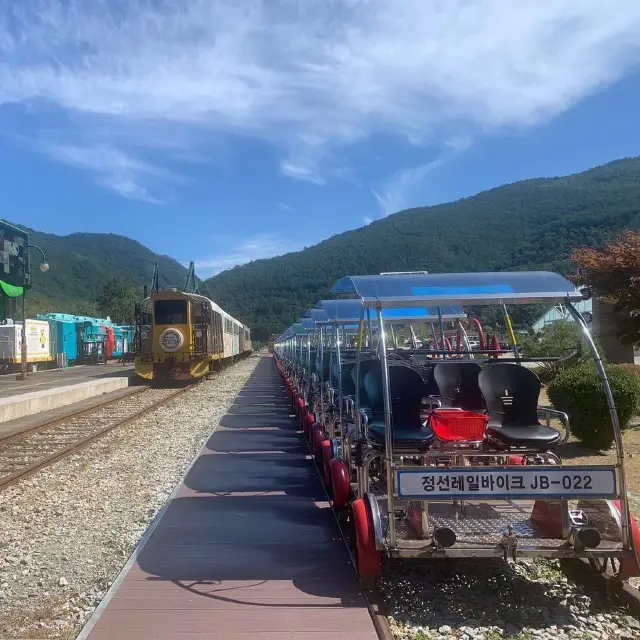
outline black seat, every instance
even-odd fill
[[[355,365],[355,362],[342,362],[342,396],[351,396],[355,394],[355,386],[352,380],[351,372]],[[340,369],[336,360],[334,361],[332,373],[332,387],[338,390],[340,378]]]
[[[372,369],[376,368],[380,369],[380,361],[376,359],[377,360],[362,360],[360,363],[359,399],[360,409],[371,413],[371,403],[368,397],[364,382],[366,376]],[[357,372],[355,364],[350,373],[353,384],[354,392],[354,401],[355,399],[355,389]]]
[[[389,366],[389,376],[391,399],[392,427],[394,445],[401,448],[420,449],[428,448],[435,435],[431,428],[422,424],[421,415],[421,407],[424,390],[424,381],[418,372],[409,367],[401,365]],[[372,419],[368,428],[368,436],[372,443],[378,446],[384,446],[385,442],[384,404],[383,395],[382,372],[381,367],[375,367],[368,372],[364,379],[364,385],[371,404]]]
[[[442,408],[458,408],[470,411],[484,411],[484,402],[478,379],[480,373],[482,369],[479,364],[471,362],[444,362],[436,365],[434,369],[434,375],[442,402]]]
[[[507,363],[498,363],[489,366],[478,375],[478,382],[490,416],[486,432],[488,437],[503,445],[509,446],[534,448],[542,450],[558,441],[561,437],[559,432],[539,422],[537,413],[538,401],[541,385],[535,373],[523,366]]]
[[[439,389],[434,373],[435,367],[429,364],[428,366],[421,366],[419,370],[422,376],[425,383],[425,397],[439,395]]]

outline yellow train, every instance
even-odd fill
[[[173,381],[186,381],[199,378],[240,357],[248,355],[252,351],[250,330],[209,299],[198,294],[175,291],[165,291],[152,294],[138,305],[136,311],[135,370],[140,377],[159,383]]]

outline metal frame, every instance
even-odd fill
[[[362,294],[359,290],[359,282],[365,282],[366,277],[344,277],[333,286],[332,293],[355,295],[362,307],[359,330],[363,328],[365,310],[369,318],[371,310],[376,313],[379,338],[379,354],[382,370],[385,440],[384,458],[386,470],[386,511],[387,533],[384,540],[376,541],[391,555],[429,555],[434,555],[415,548],[415,544],[399,543],[396,530],[395,513],[396,502],[401,501],[396,494],[397,472],[401,469],[395,464],[389,373],[389,365],[386,341],[384,310],[390,308],[414,307],[420,304],[426,306],[449,304],[488,305],[525,304],[533,301],[564,302],[581,328],[595,362],[606,395],[615,436],[617,463],[615,467],[618,478],[617,498],[621,503],[621,517],[620,532],[622,547],[620,552],[607,548],[563,550],[561,555],[558,550],[532,549],[520,548],[519,555],[543,555],[555,557],[610,557],[634,554],[630,515],[624,475],[624,460],[620,427],[612,391],[603,365],[583,318],[572,305],[572,301],[582,300],[582,296],[567,280],[565,290],[544,290],[521,293],[506,293],[502,291],[494,293],[456,292],[448,293],[436,292],[432,295],[375,296]],[[372,453],[367,458],[363,473],[358,474],[359,497],[368,496],[368,483],[363,477],[372,461],[380,457],[380,452]],[[570,539],[573,529],[564,512],[568,510],[568,499],[562,499],[563,538]],[[458,554],[465,555],[483,555],[482,549],[466,554],[464,548],[440,554],[449,557]],[[356,410],[359,410],[359,363],[360,347],[356,354],[357,369]],[[428,283],[432,275],[414,275],[414,281]],[[394,275],[370,277],[370,282],[378,278],[389,279]],[[442,314],[438,313],[438,319],[443,337]],[[479,274],[479,276],[493,276],[498,280],[502,274]],[[359,433],[363,422],[358,415],[357,425]],[[541,272],[541,276],[555,276],[556,281],[560,276]],[[492,556],[503,552],[484,550]],[[563,442],[568,439],[570,433],[567,429]],[[420,291],[428,288],[424,286],[415,288]],[[541,494],[538,499],[544,500],[545,496]],[[448,274],[454,279],[457,274]],[[585,495],[582,500],[590,500]]]

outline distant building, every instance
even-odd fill
[[[533,323],[532,327],[535,332],[541,331],[546,325],[561,321],[569,321],[573,322],[574,320],[566,306],[562,304],[557,304],[551,308],[535,322]],[[593,319],[593,310],[592,299],[584,300],[574,303],[574,307],[581,313],[587,322],[587,326],[591,326]]]

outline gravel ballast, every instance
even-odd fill
[[[393,634],[397,640],[497,640],[501,639],[526,640],[623,639],[640,638],[640,622],[621,607],[617,607],[600,593],[578,585],[564,575],[558,561],[541,560],[531,561],[520,560],[512,564],[482,560],[461,560],[457,561],[399,565],[392,568],[380,585]]]
[[[151,414],[115,430],[92,445],[0,493],[0,638],[74,638],[100,601],[157,513],[164,504],[195,454],[215,427],[260,360],[253,356],[230,367],[210,380],[204,381]]]

